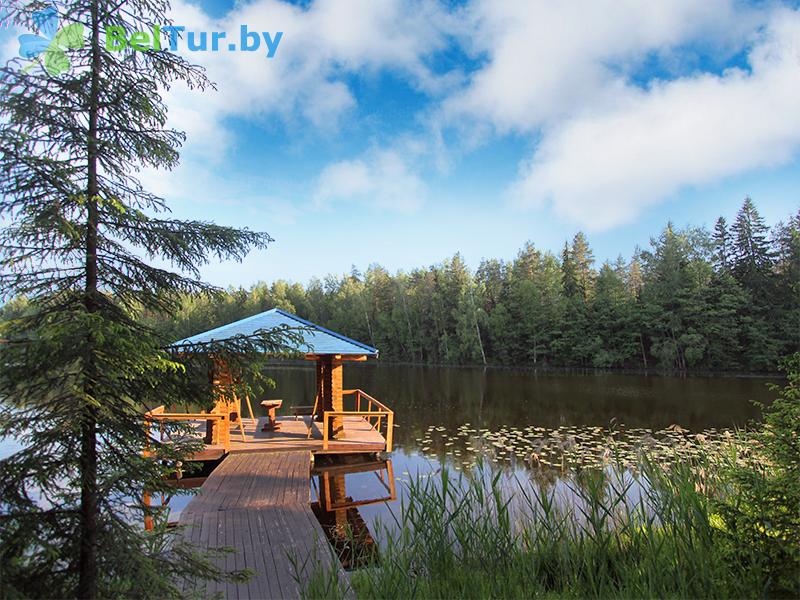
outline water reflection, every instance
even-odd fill
[[[222,460],[189,463],[171,477],[168,481],[175,491],[170,494],[150,494],[144,493],[143,500],[145,504],[154,508],[154,518],[145,518],[144,527],[151,530],[155,523],[163,521],[166,526],[177,526],[182,512],[194,497],[194,493],[204,484],[210,474],[221,462]]]
[[[391,460],[374,459],[369,455],[362,456],[356,455],[333,457],[319,454],[315,459],[311,475],[312,509],[345,568],[351,569],[367,565],[377,559],[376,545],[369,527],[360,511],[365,507],[396,501],[396,484]]]
[[[395,444],[415,447],[415,441],[429,425],[443,426],[453,431],[466,422],[492,430],[507,426],[523,427],[528,425],[556,428],[562,425],[607,427],[612,420],[630,427],[661,429],[674,424],[696,432],[709,428],[740,427],[759,417],[759,411],[751,402],[755,400],[768,403],[772,395],[765,386],[771,379],[736,377],[691,377],[605,373],[579,374],[557,373],[538,373],[528,370],[378,365],[368,363],[351,365],[344,373],[344,387],[363,389],[394,409],[399,426],[395,433]],[[314,370],[308,367],[277,364],[267,372],[278,383],[274,395],[285,399],[284,413],[294,404],[301,404],[314,395]]]
[[[574,502],[572,468],[577,461],[607,472],[609,426],[618,431],[616,442],[626,464],[633,462],[640,448],[657,452],[668,461],[692,459],[698,434],[707,438],[702,444],[721,440],[727,428],[742,427],[761,415],[751,401],[770,402],[767,383],[778,381],[763,378],[642,375],[607,373],[538,373],[528,370],[377,365],[368,363],[350,366],[344,373],[345,388],[361,388],[387,404],[396,414],[395,447],[392,459],[397,500],[358,506],[360,517],[374,536],[381,524],[390,526],[411,480],[437,477],[444,465],[455,473],[502,472],[509,489],[518,489],[517,481],[529,482],[534,488],[554,491],[560,503]],[[312,368],[283,364],[272,365],[268,373],[278,383],[274,395],[285,399],[284,411],[314,395],[314,373]],[[354,498],[378,497],[382,492],[375,479],[354,474],[347,479],[346,494]],[[642,489],[632,472],[623,473],[635,498]]]

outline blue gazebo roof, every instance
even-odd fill
[[[267,330],[277,327],[285,326],[305,329],[296,333],[304,340],[296,346],[289,349],[300,353],[318,355],[360,355],[377,356],[377,349],[320,326],[281,309],[275,308],[175,342],[173,346],[221,341],[239,335],[252,335],[259,330]]]

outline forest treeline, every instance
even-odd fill
[[[269,284],[260,282],[247,289],[231,288],[216,296],[186,296],[175,319],[151,313],[146,318],[171,341],[277,307],[378,347],[383,360],[439,364],[483,364],[538,367],[695,369],[729,371],[775,371],[779,358],[800,349],[800,211],[769,228],[749,197],[730,223],[720,216],[712,231],[699,227],[677,228],[670,223],[652,240],[648,249],[636,249],[631,259],[605,262],[597,267],[587,237],[579,231],[557,256],[528,242],[511,262],[489,258],[472,273],[458,254],[440,264],[393,275],[377,264],[365,271],[311,280],[306,286],[281,280]],[[19,301],[9,303],[0,311],[9,317],[22,308]]]
[[[800,212],[769,228],[751,199],[747,198],[730,224],[721,216],[711,231],[697,227],[678,229],[670,223],[652,240],[648,249],[636,249],[631,259],[606,262],[597,267],[585,234],[578,232],[558,256],[526,243],[513,261],[484,260],[473,273],[458,254],[438,265],[394,274],[375,264],[365,272],[314,279],[306,286],[281,280],[253,285],[250,289],[230,289],[218,297],[187,297],[177,319],[150,318],[173,340],[275,307],[279,307],[379,348],[382,360],[451,364],[482,364],[532,366],[697,369],[736,371],[774,371],[779,358],[800,348]]]

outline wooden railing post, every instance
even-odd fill
[[[323,411],[323,450],[328,450],[329,428],[329,416],[328,411]]]
[[[151,496],[149,492],[145,490],[143,493],[143,503],[145,507],[144,527],[145,531],[152,531],[154,527],[154,521],[151,513],[150,515],[151,503]]]
[[[386,447],[386,451],[390,453],[392,452],[393,439],[394,413],[389,411],[387,419]]]
[[[150,412],[145,413],[144,423],[145,435],[146,433],[145,441],[145,445],[143,449],[143,456],[147,457],[151,455],[150,447],[151,437],[153,422],[150,418]]]
[[[389,486],[390,500],[396,500],[396,495],[395,478],[393,472],[392,460],[388,460],[386,464],[387,475],[387,479]]]

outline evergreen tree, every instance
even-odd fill
[[[626,289],[624,277],[624,261],[618,260],[614,267],[608,263],[604,263],[597,277],[590,318],[591,328],[595,334],[595,347],[592,358],[592,365],[596,367],[622,367],[638,353],[638,334],[631,325],[633,301]]]
[[[710,284],[703,292],[703,305],[699,328],[703,335],[707,346],[706,366],[711,369],[730,370],[738,370],[747,367],[749,362],[746,355],[742,351],[744,321],[743,317],[751,301],[751,297],[732,276],[729,272],[722,271],[715,274]]]
[[[731,242],[730,235],[728,231],[726,221],[724,217],[719,217],[715,224],[713,236],[714,250],[714,264],[716,271],[725,272],[730,269],[731,253]]]
[[[788,355],[795,351],[800,345],[800,210],[795,216],[790,217],[786,224],[780,223],[775,227],[776,267],[776,280],[775,305],[777,337],[781,344],[780,355]]]
[[[763,299],[765,295],[769,293],[768,284],[771,277],[773,264],[773,255],[769,240],[769,230],[751,199],[747,197],[738,213],[732,229],[733,263],[733,272],[739,282],[754,293],[758,299]]]
[[[711,233],[700,228],[675,229],[670,223],[646,253],[637,248],[628,265],[620,258],[594,273],[591,251],[582,233],[565,245],[559,259],[528,242],[510,264],[500,260],[484,260],[473,275],[459,255],[441,264],[394,275],[373,264],[363,276],[358,273],[312,281],[305,287],[279,280],[269,287],[257,283],[250,291],[232,290],[217,302],[188,297],[180,318],[180,337],[277,306],[359,339],[372,340],[381,350],[382,359],[437,363],[472,363],[485,360],[488,364],[635,367],[696,368],[773,371],[778,356],[795,351],[800,344],[800,218],[799,214],[773,227],[770,241],[774,258],[764,274],[769,286],[755,292],[736,280],[734,240],[723,218]],[[167,318],[158,325],[167,331],[176,326]]]
[[[581,291],[579,287],[577,269],[569,244],[565,242],[561,255],[561,263],[563,287],[564,294],[568,299],[572,299],[581,295]]]
[[[34,15],[29,8],[17,8],[10,18],[31,30],[57,18],[61,25],[59,44],[68,54],[45,52],[39,64],[25,65],[17,58],[2,68],[0,79],[0,216],[10,223],[0,233],[0,297],[26,296],[29,304],[25,313],[2,323],[0,351],[0,437],[17,437],[24,447],[0,463],[0,596],[63,597],[181,597],[179,576],[223,576],[165,529],[146,535],[139,523],[148,510],[142,501],[142,490],[166,490],[163,477],[193,444],[159,444],[145,427],[142,411],[157,404],[185,402],[183,366],[161,348],[168,340],[143,322],[146,312],[174,315],[182,294],[214,291],[199,280],[198,267],[211,258],[240,259],[253,247],[264,247],[270,239],[264,234],[166,217],[163,200],[145,190],[134,175],[142,168],[173,168],[177,163],[182,134],[167,128],[161,90],[179,81],[201,89],[209,84],[200,70],[172,52],[151,51],[120,54],[106,50],[102,29],[114,25],[129,31],[151,31],[169,10],[160,0],[133,0],[123,5],[105,0],[74,0]],[[148,258],[177,267],[179,273],[149,264]]]
[[[654,250],[642,253],[647,275],[647,282],[643,291],[643,312],[646,325],[650,331],[651,351],[662,366],[681,370],[698,365],[702,358],[705,344],[704,339],[697,329],[696,324],[701,305],[699,295],[707,276],[702,267],[706,265],[705,270],[710,270],[698,248],[705,245],[701,232],[691,230],[681,231],[675,229],[669,222],[660,237],[650,241]]]
[[[593,255],[583,232],[577,232],[570,246],[565,245],[562,254],[561,265],[564,297],[563,322],[560,336],[554,343],[554,349],[562,362],[569,365],[588,366],[591,362],[591,358],[597,348],[597,339],[587,334],[589,322],[588,303],[594,284],[595,275],[592,265],[594,261]]]
[[[572,245],[570,251],[570,256],[574,265],[578,290],[584,301],[588,301],[593,290],[594,280],[596,275],[593,269],[594,259],[593,253],[583,232],[578,232],[573,239]]]

